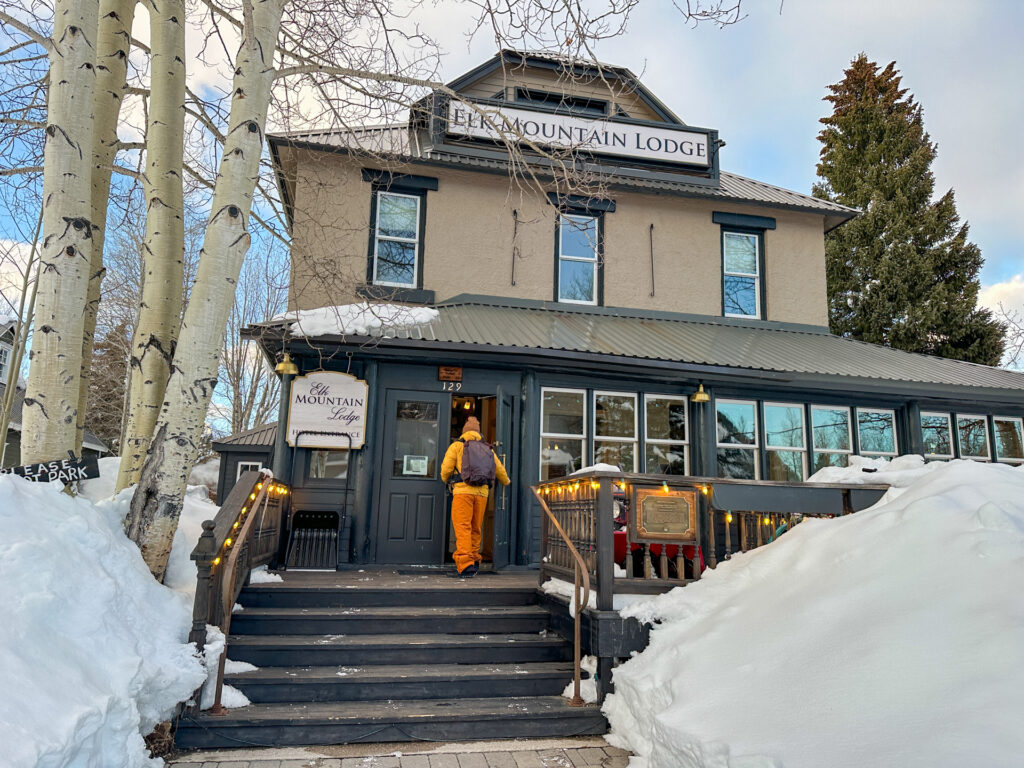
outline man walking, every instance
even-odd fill
[[[479,570],[482,523],[486,509],[490,486],[497,480],[506,486],[510,483],[506,470],[489,445],[482,441],[479,420],[471,415],[465,423],[461,437],[450,445],[446,452],[441,469],[441,479],[445,482],[454,481],[452,509],[452,519],[456,537],[455,563],[459,577],[473,577]]]

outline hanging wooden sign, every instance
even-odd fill
[[[452,366],[439,366],[438,371],[438,380],[446,382],[461,382],[463,379],[463,371],[462,367]]]
[[[291,394],[287,428],[287,442],[294,447],[346,449],[358,449],[364,445],[368,396],[368,387],[365,381],[344,373],[328,371],[319,371],[294,378],[291,384]]]
[[[100,476],[97,455],[79,457],[70,456],[69,458],[1,469],[0,473],[17,475],[34,482],[60,482],[65,484],[86,479],[94,479]]]

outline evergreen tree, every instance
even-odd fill
[[[924,128],[921,106],[901,86],[901,76],[892,61],[883,70],[861,53],[852,63],[841,82],[829,86],[833,114],[820,120],[824,127],[818,137],[822,143],[815,196],[861,209],[862,215],[826,235],[827,274],[831,332],[841,335],[905,350],[993,365],[999,364],[1003,349],[1003,327],[988,310],[976,306],[982,257],[979,247],[968,240],[968,225],[959,219],[952,189],[933,202],[935,180],[931,168],[937,150]]]

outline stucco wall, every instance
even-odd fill
[[[765,248],[768,320],[827,325],[822,216],[664,195],[613,192],[617,211],[605,215],[604,305],[714,315],[721,315],[721,227],[712,221],[713,210],[776,217],[778,229],[766,231]],[[438,302],[462,292],[549,301],[554,299],[555,212],[542,192],[502,175],[408,165],[395,171],[437,177],[439,188],[426,194],[426,223],[422,252],[423,288],[434,291]],[[360,178],[363,163],[343,155],[299,151],[293,189],[295,220],[290,305],[297,309],[345,303],[356,299],[355,287],[365,283],[369,242],[371,185]],[[654,296],[651,274],[651,223],[654,227]],[[511,278],[515,253],[515,285]]]

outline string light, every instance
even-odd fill
[[[219,565],[221,561],[221,557],[219,556],[213,560],[213,565]]]
[[[669,492],[669,488],[667,482],[668,481],[663,481],[662,486],[662,488],[663,492],[667,493]]]
[[[709,491],[709,487],[706,485],[702,485],[701,484],[700,489],[703,495],[708,495]]]
[[[771,522],[769,517],[766,516],[764,519],[764,525],[766,526],[770,526]]]
[[[239,525],[239,523],[237,520],[233,525],[233,529],[237,529]]]
[[[726,514],[726,522],[731,524],[733,517],[731,513],[731,512]]]
[[[251,493],[249,498],[250,500],[254,500],[256,498],[256,494],[255,493]]]
[[[230,537],[225,540],[225,547],[229,547],[232,545],[233,541]]]

